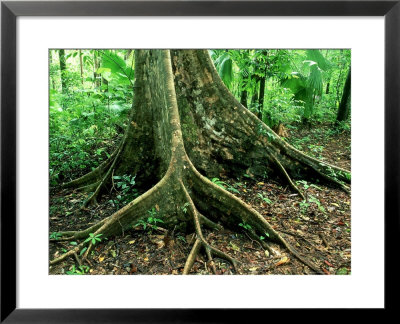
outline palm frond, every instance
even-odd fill
[[[111,72],[112,77],[115,77],[120,83],[129,84],[133,84],[134,75],[134,71],[132,66],[127,65],[124,59],[117,54],[109,50],[101,50],[100,52],[102,56],[102,61],[101,66],[96,73],[102,73],[107,71]]]
[[[319,68],[325,71],[329,69],[330,67],[330,62],[327,60],[325,58],[318,49],[309,49],[307,50],[306,51],[306,56],[308,60],[316,62],[318,64]]]
[[[228,52],[226,52],[216,59],[215,64],[217,66],[218,72],[225,85],[229,88],[233,80],[233,63],[231,58]]]

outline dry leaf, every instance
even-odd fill
[[[102,262],[103,261],[105,257],[104,256],[100,256],[102,257],[99,257],[98,261],[99,259],[99,262]]]
[[[164,247],[165,245],[165,244],[164,240],[161,240],[156,242],[157,245],[157,249],[160,249]]]
[[[134,244],[135,242],[135,240],[132,240],[127,243],[131,244]]]
[[[277,266],[288,263],[290,260],[290,259],[285,256],[286,257],[281,258],[281,260],[277,262],[275,266]]]

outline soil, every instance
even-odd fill
[[[245,177],[238,179],[222,178],[223,186],[257,210],[289,243],[327,274],[351,274],[351,238],[350,195],[336,188],[320,183],[313,183],[300,180],[297,184],[307,196],[309,202],[303,202],[282,180],[272,177],[256,180]],[[70,258],[49,268],[49,274],[125,275],[156,274],[181,274],[193,243],[194,234],[167,232],[161,228],[154,228],[137,225],[120,236],[103,239],[96,244],[86,264],[80,268],[77,258]],[[227,261],[214,258],[217,274],[221,275],[236,274],[257,275],[270,274],[285,274],[289,275],[314,274],[312,270],[299,261],[284,248],[278,245],[270,243],[273,253],[264,250],[259,243],[249,237],[245,228],[246,223],[241,225],[243,229],[239,234],[226,229],[219,231],[204,230],[205,237],[211,244],[239,261],[237,273]],[[72,190],[62,190],[58,188],[50,188],[50,205],[49,234],[59,231],[84,229],[116,211],[118,207],[109,202],[119,193],[114,192],[109,195],[104,195],[98,206],[81,209],[83,201],[87,198],[87,194]],[[305,152],[350,171],[350,131],[332,132],[332,125],[317,125],[310,129],[303,129],[299,127],[286,127],[289,135],[286,140]],[[190,274],[213,274],[211,266],[206,257],[199,253]],[[51,242],[49,248],[49,258],[53,259],[78,243],[76,242]]]

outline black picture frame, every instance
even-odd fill
[[[1,6],[1,270],[1,323],[125,323],[160,322],[167,323],[228,322],[237,322],[243,313],[254,318],[267,316],[264,310],[241,310],[219,309],[215,310],[161,309],[140,310],[134,309],[16,309],[16,302],[16,161],[16,39],[17,35],[16,20],[19,16],[251,16],[385,16],[385,179],[385,310],[393,310],[397,305],[394,293],[399,280],[395,270],[390,263],[390,259],[398,257],[397,245],[394,239],[399,237],[400,222],[399,217],[399,196],[400,116],[400,0],[390,1],[262,1],[116,1],[69,1],[2,1]]]

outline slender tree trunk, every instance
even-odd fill
[[[82,86],[84,83],[83,68],[82,53],[80,49],[79,52],[80,66],[81,80]]]
[[[265,86],[266,78],[264,75],[260,80],[260,90],[258,110],[257,116],[261,121],[262,119],[262,118],[264,102]]]
[[[256,107],[258,100],[259,82],[258,84],[259,80],[257,76],[253,75],[252,78],[254,81],[255,79],[255,84],[253,89],[253,93],[251,99],[251,108],[252,108]]]
[[[98,55],[97,50],[94,50],[93,59],[93,63],[94,69],[93,74],[94,82],[94,86],[98,88],[101,86],[101,79],[97,73],[97,69],[100,67],[99,64]]]
[[[243,106],[247,108],[247,100],[248,94],[247,90],[242,90],[241,93],[240,102]]]
[[[293,255],[319,273],[319,269],[301,255],[283,239],[260,214],[231,193],[211,182],[207,177],[218,177],[222,174],[241,176],[245,173],[254,176],[263,175],[266,170],[276,171],[304,200],[304,196],[291,179],[294,174],[321,178],[347,190],[343,182],[349,179],[349,172],[317,160],[298,151],[283,140],[236,100],[224,85],[217,72],[207,51],[203,50],[137,50],[135,54],[135,74],[134,101],[129,124],[123,139],[109,159],[92,172],[65,185],[65,187],[82,187],[92,192],[86,202],[95,203],[104,189],[112,190],[112,175],[136,174],[138,188],[144,190],[143,194],[112,215],[82,231],[60,233],[61,239],[74,240],[85,238],[90,233],[107,236],[120,234],[146,215],[146,211],[156,208],[166,227],[179,229],[194,228],[197,236],[196,241],[186,263],[184,273],[188,273],[201,245],[211,259],[212,255],[229,260],[235,268],[236,262],[233,258],[209,244],[203,235],[203,226],[219,223],[223,226],[239,230],[239,224],[244,222],[251,226],[251,235],[257,238],[263,235],[287,248]],[[79,251],[88,243],[83,242],[50,263],[54,264]],[[83,258],[88,256],[92,247],[90,242]]]
[[[54,89],[55,91],[56,87],[55,84],[54,73],[51,73],[50,76],[50,81],[51,79],[50,85],[51,89]],[[51,71],[50,68],[51,67],[53,63],[53,59],[52,50],[49,50],[49,71]]]
[[[65,93],[67,90],[66,72],[66,66],[65,51],[64,49],[60,49],[59,51],[58,49],[59,56],[60,74],[61,83],[62,89],[62,93]]]
[[[340,122],[345,121],[348,119],[349,115],[350,102],[349,101],[351,93],[351,68],[349,68],[344,87],[342,96],[337,115],[336,122],[336,123]]]

